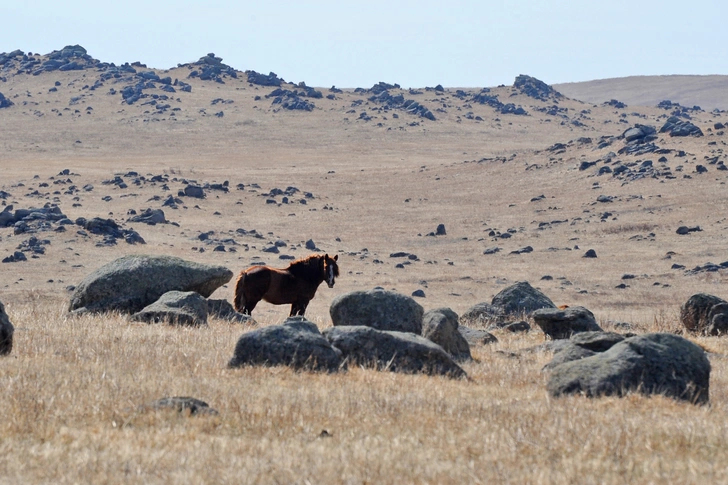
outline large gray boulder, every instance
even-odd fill
[[[427,312],[423,315],[422,324],[422,336],[439,345],[453,357],[457,361],[471,359],[470,347],[467,341],[464,337],[458,330],[458,316],[454,311],[449,308],[439,308]]]
[[[368,326],[342,326],[325,329],[324,334],[331,344],[342,352],[344,358],[351,364],[404,373],[422,373],[430,375],[443,375],[455,378],[466,377],[465,371],[457,365],[449,354],[440,346],[423,337],[408,332],[380,331]]]
[[[164,294],[156,301],[130,317],[130,320],[149,323],[165,323],[190,326],[207,325],[208,305],[207,300],[199,294],[195,292],[189,292],[171,291]]]
[[[707,334],[716,334],[721,333],[714,330],[711,332],[709,329],[716,315],[727,313],[725,305],[727,302],[719,297],[704,293],[698,293],[691,296],[681,307],[680,320],[683,325],[688,331],[693,332]]]
[[[515,284],[504,289],[495,296],[492,301],[492,305],[501,308],[506,315],[513,315],[530,314],[538,309],[547,308],[556,308],[556,305],[545,295],[540,291],[534,288],[526,281],[514,283]]]
[[[574,334],[581,332],[602,332],[591,311],[580,306],[563,309],[553,308],[535,310],[532,315],[534,321],[542,330],[546,336],[552,339],[568,339]]]
[[[327,339],[321,334],[316,325],[303,317],[289,317],[282,325],[271,326],[247,332],[240,337],[236,345],[233,358],[229,362],[229,367],[239,367],[249,365],[264,365],[271,366],[284,365],[297,369],[334,372],[339,369],[341,362],[341,353],[331,345]]]
[[[619,342],[606,351],[582,359],[564,363],[553,368],[547,386],[548,392],[553,396],[582,393],[589,397],[608,396],[623,396],[630,392],[639,392],[643,394],[658,394],[699,404],[707,403],[709,399],[709,380],[711,367],[705,352],[701,347],[679,336],[665,333],[654,333],[632,337]]]
[[[330,307],[330,314],[334,326],[368,326],[380,330],[408,332],[420,335],[422,331],[422,318],[425,310],[413,298],[398,293],[376,288],[368,291],[355,291],[338,296],[333,301]]]
[[[13,341],[14,327],[10,321],[2,302],[0,302],[0,355],[6,355],[11,353],[13,345]]]
[[[180,258],[168,256],[136,255],[128,255],[112,261],[87,276],[76,288],[71,298],[69,311],[76,313],[118,311],[124,313],[135,313],[154,302],[165,293],[169,291],[194,291],[207,298],[219,287],[231,280],[233,273],[223,266],[213,266],[184,260]]]

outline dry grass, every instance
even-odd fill
[[[728,480],[724,463],[728,456],[728,419],[725,358],[713,358],[711,406],[698,407],[658,397],[631,396],[624,399],[549,398],[545,391],[545,376],[540,370],[550,355],[525,353],[512,357],[509,352],[540,343],[542,337],[534,332],[526,336],[501,335],[497,346],[473,348],[476,361],[465,366],[471,380],[390,374],[355,368],[337,375],[297,373],[285,368],[226,369],[236,339],[246,328],[218,321],[199,329],[130,324],[121,316],[66,318],[59,301],[37,294],[6,305],[17,328],[15,349],[0,368],[0,404],[4,417],[0,425],[0,463],[5,483],[632,483],[716,483]],[[189,417],[175,412],[142,411],[138,406],[172,394],[202,398],[221,413],[216,416]],[[656,321],[649,330],[665,330],[673,324]],[[726,343],[710,341],[725,354]]]

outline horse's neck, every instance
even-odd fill
[[[313,283],[320,284],[324,279],[324,273],[318,270],[315,261],[308,261],[298,265],[294,265],[289,268],[289,272],[296,277]]]

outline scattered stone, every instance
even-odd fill
[[[447,352],[457,361],[471,359],[470,349],[468,343],[458,330],[459,324],[459,319],[457,314],[449,308],[440,308],[424,313],[422,321],[422,336],[441,346]]]
[[[590,249],[586,251],[586,253],[581,257],[586,258],[597,258],[597,254],[595,250],[594,249]]]
[[[207,265],[168,256],[128,255],[110,262],[89,275],[76,287],[70,301],[69,311],[76,313],[91,312],[95,313],[114,311],[125,313],[135,313],[154,302],[169,291],[194,291],[207,298],[218,288],[228,282],[233,276],[232,272],[225,267]]]
[[[602,330],[597,323],[592,312],[585,308],[580,306],[563,309],[555,308],[545,308],[534,311],[532,315],[535,324],[539,326],[546,336],[552,339],[568,339],[574,334],[581,332],[601,332]]]
[[[259,365],[270,366],[285,365],[297,369],[304,370],[338,372],[341,362],[341,355],[320,332],[315,324],[300,316],[290,317],[281,325],[276,325],[254,330],[243,334],[239,339],[236,345],[233,358],[229,362],[228,367],[240,367],[248,365]]]
[[[424,291],[425,290],[419,289],[413,292],[411,296],[414,297],[425,298],[426,296],[426,295]]]
[[[443,224],[438,224],[435,234],[438,236],[442,236],[447,234],[446,232],[445,225]]]
[[[333,300],[330,307],[330,314],[334,326],[368,326],[380,330],[410,332],[418,335],[422,334],[422,320],[424,309],[411,297],[377,288],[367,291],[356,291],[340,295]]]
[[[443,375],[454,378],[466,377],[466,372],[456,364],[451,357],[442,347],[423,337],[407,332],[383,331],[367,326],[328,327],[323,333],[331,344],[342,352],[343,357],[350,363],[354,365],[373,367],[379,370],[407,373],[422,373],[430,375]]]
[[[208,307],[206,299],[199,294],[193,291],[186,292],[176,291],[170,291],[165,293],[156,301],[131,316],[129,320],[150,323],[158,323],[162,322],[171,324],[192,326],[207,325],[207,321]]]
[[[2,302],[0,302],[0,355],[7,355],[11,353],[13,344],[14,327],[10,321]]]
[[[709,381],[711,366],[704,350],[697,345],[681,337],[665,333],[653,333],[628,338],[616,344],[606,351],[582,359],[564,363],[553,368],[547,386],[548,392],[555,397],[567,394],[583,394],[588,397],[611,396],[622,397],[631,392],[637,392],[648,395],[657,394],[698,404],[706,404],[709,400]]]
[[[686,235],[692,232],[701,232],[702,230],[703,229],[698,226],[691,227],[685,226],[680,226],[675,232],[679,235]]]
[[[15,251],[12,255],[5,257],[2,261],[2,263],[11,263],[27,261],[27,258],[23,252],[19,251]]]

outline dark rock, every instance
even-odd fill
[[[248,365],[261,365],[270,366],[285,365],[296,369],[334,372],[338,371],[341,363],[341,355],[320,332],[315,324],[302,317],[290,317],[281,325],[276,325],[254,330],[243,334],[239,339],[236,345],[233,358],[229,362],[228,367],[240,367]]]
[[[497,294],[491,302],[493,306],[502,308],[503,312],[507,315],[512,315],[529,314],[538,309],[545,308],[555,308],[554,303],[540,291],[534,288],[527,282],[523,281],[506,288]]]
[[[681,119],[676,116],[671,116],[665,123],[660,130],[660,133],[667,133],[671,136],[694,136],[698,137],[703,136],[702,130],[691,122]]]
[[[2,263],[10,263],[27,261],[27,258],[23,252],[19,251],[15,251],[12,255],[8,256],[2,260]]]
[[[316,245],[312,239],[310,239],[305,242],[305,248],[312,251],[317,249]]]
[[[709,399],[709,381],[711,366],[704,350],[697,345],[681,337],[665,333],[654,333],[629,338],[616,344],[608,350],[579,360],[564,363],[553,368],[547,386],[548,392],[555,397],[567,394],[582,393],[588,397],[611,396],[624,396],[632,391],[648,395],[657,394],[698,404],[706,404]]]
[[[594,249],[590,249],[586,251],[586,253],[581,257],[586,258],[597,258],[597,254],[595,250]]]
[[[436,235],[441,236],[441,235],[445,235],[447,234],[446,232],[445,225],[443,224],[438,224],[438,225],[436,229]]]
[[[596,322],[593,314],[587,309],[580,306],[563,309],[553,308],[545,308],[534,311],[532,315],[535,324],[539,326],[546,336],[552,339],[566,339],[579,332],[601,332],[602,330]]]
[[[383,331],[367,326],[332,327],[325,330],[324,334],[331,344],[342,352],[343,357],[350,363],[354,365],[373,367],[379,370],[407,373],[422,373],[430,375],[443,375],[455,378],[466,377],[466,373],[456,364],[448,353],[440,346],[423,337],[407,332]]]
[[[13,105],[14,103],[8,99],[1,93],[0,94],[0,109],[5,108],[7,108]]]
[[[0,302],[0,355],[7,355],[11,353],[13,345],[14,326],[10,321],[2,302]]]
[[[630,128],[623,132],[622,136],[627,143],[635,142],[638,143],[645,143],[657,139],[656,130],[654,127],[646,125],[637,124],[632,128]]]
[[[131,222],[140,223],[145,223],[151,225],[166,223],[168,222],[165,217],[163,210],[159,209],[150,209],[148,208],[140,214],[132,217],[127,221]]]
[[[112,261],[86,277],[76,288],[71,299],[69,311],[76,312],[98,312],[119,311],[125,313],[136,313],[169,291],[194,291],[205,297],[209,297],[215,290],[232,279],[232,272],[225,267],[205,265],[168,256],[130,255]]]
[[[197,198],[201,198],[199,199],[205,198],[205,194],[204,189],[200,186],[189,184],[184,188],[184,195],[190,197]]]
[[[458,315],[449,308],[440,308],[424,313],[422,320],[422,336],[441,346],[447,352],[457,361],[471,359],[470,349],[467,340],[458,332],[459,322]]]
[[[691,296],[681,307],[680,316],[680,320],[685,329],[691,332],[707,334],[710,326],[715,315],[726,312],[719,311],[726,307],[722,306],[728,302],[719,297],[704,293],[698,293]],[[718,311],[713,311],[714,307]]]
[[[478,329],[474,329],[460,325],[458,328],[459,333],[463,336],[470,346],[477,345],[486,345],[491,343],[495,343],[499,340],[493,335],[485,330]]]
[[[413,292],[411,296],[413,297],[424,298],[426,297],[424,290],[420,289],[418,289]]]
[[[169,291],[161,296],[158,300],[144,308],[130,317],[130,320],[139,322],[154,323],[164,322],[170,324],[196,326],[201,325],[207,325],[207,320],[208,308],[206,299],[199,294],[193,291],[188,292],[174,291]]]
[[[367,326],[381,330],[409,332],[419,335],[422,333],[422,319],[424,311],[422,307],[410,297],[393,292],[380,289],[375,289],[367,291],[357,291],[344,294],[335,298],[330,307],[330,314],[334,326]]]

